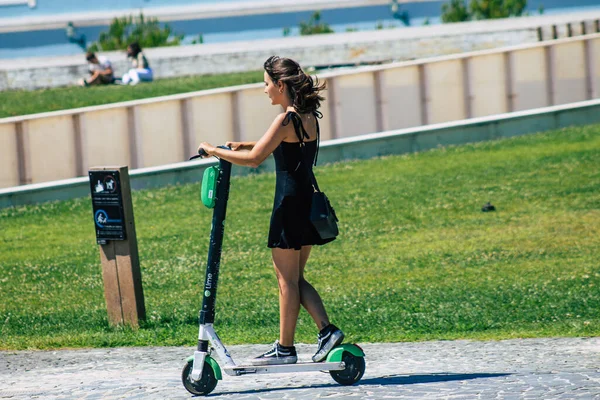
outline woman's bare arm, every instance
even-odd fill
[[[229,147],[234,151],[245,150],[252,150],[254,146],[255,146],[257,142],[235,142],[229,141],[224,144]]]
[[[199,146],[199,150],[204,149],[209,155],[224,159],[234,164],[256,168],[274,151],[285,138],[287,134],[286,129],[282,124],[285,118],[285,114],[280,114],[275,119],[270,127],[260,140],[253,144],[252,148],[248,151],[232,151],[215,147],[208,143],[204,142]]]

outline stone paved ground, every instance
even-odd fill
[[[365,375],[359,385],[348,387],[339,386],[325,373],[282,374],[236,377],[224,376],[209,398],[239,399],[477,399],[600,399],[600,338],[570,338],[566,339],[533,339],[479,342],[471,341],[446,341],[388,344],[365,344],[367,367]],[[112,349],[0,352],[0,399],[191,399],[180,382],[180,372],[186,357],[194,352],[192,348],[119,348]],[[235,359],[242,360],[261,353],[267,346],[231,346],[230,350]],[[308,359],[315,346],[300,345],[301,359]]]

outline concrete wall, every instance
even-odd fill
[[[386,130],[406,128],[587,100],[598,97],[598,84],[600,80],[600,33],[531,45],[484,51],[437,58],[325,73],[321,75],[329,87],[322,108],[324,115],[321,125],[324,140],[350,137]],[[182,161],[193,155],[201,140],[221,144],[229,140],[259,140],[280,109],[272,106],[263,92],[263,83],[109,105],[4,119],[0,120],[0,163],[0,187],[42,182],[85,175],[90,167],[99,165],[124,164],[132,169],[157,166]]]
[[[0,187],[9,187],[27,183],[21,180],[21,177],[19,165],[19,159],[21,158],[22,152],[18,143],[18,137],[15,124],[0,124],[0,150],[2,154],[0,156]]]
[[[157,78],[245,71],[260,69],[265,59],[274,54],[281,54],[295,59],[305,66],[339,65],[410,60],[436,56],[522,44],[595,32],[599,30],[600,11],[572,14],[514,18],[500,20],[471,22],[362,32],[341,33],[303,37],[291,37],[258,41],[209,44],[147,49],[146,53]],[[72,85],[87,74],[87,67],[83,55],[62,57],[0,60],[0,90],[15,89],[31,89]],[[118,76],[128,71],[129,66],[123,53],[105,53],[113,63]]]
[[[585,102],[540,109],[536,110],[484,117],[429,126],[384,132],[322,142],[319,154],[319,164],[350,159],[361,159],[426,150],[448,145],[453,145],[516,136],[572,126],[581,126],[600,122],[600,99]],[[0,208],[90,196],[88,176],[79,178],[40,184],[35,184],[0,190]],[[158,167],[139,169],[130,172],[130,181],[132,189],[146,189],[200,181],[205,168],[216,163],[213,158]],[[273,171],[274,165],[271,156],[261,167],[260,171]],[[253,172],[248,168],[234,167],[233,173],[238,175]]]

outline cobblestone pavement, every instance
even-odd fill
[[[539,399],[600,399],[600,338],[571,338],[567,339],[533,339],[479,342],[475,341],[437,341],[433,342],[361,345],[366,353],[367,366],[365,375],[359,385],[347,387],[337,385],[328,374],[319,372],[232,377],[225,375],[209,398],[238,399]],[[192,397],[182,386],[180,376],[185,358],[193,353],[193,348],[118,348],[81,350],[0,352],[0,399],[188,399]],[[243,360],[262,353],[268,346],[230,346],[234,359]],[[316,346],[298,345],[301,360],[308,360]]]

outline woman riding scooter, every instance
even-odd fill
[[[241,166],[257,167],[272,153],[274,157],[276,166],[276,184],[274,205],[271,217],[268,241],[268,247],[272,249],[272,259],[279,285],[280,331],[279,338],[270,350],[250,361],[255,365],[293,364],[298,360],[294,344],[294,337],[300,306],[304,306],[315,322],[319,330],[317,351],[312,358],[315,363],[326,359],[328,353],[344,340],[344,333],[330,322],[322,301],[317,291],[304,277],[304,271],[313,245],[322,245],[335,239],[322,240],[310,221],[310,208],[314,190],[311,179],[312,167],[316,160],[319,142],[319,118],[323,117],[318,110],[324,98],[320,94],[326,85],[320,85],[304,72],[298,63],[290,59],[272,56],[264,64],[264,92],[269,96],[272,105],[279,105],[283,110],[258,142],[226,142],[233,151],[222,149],[205,142],[201,143],[198,150]]]

